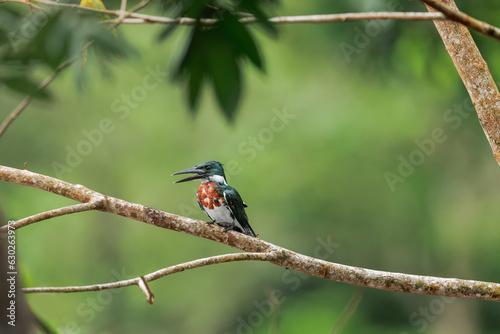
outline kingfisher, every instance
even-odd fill
[[[256,238],[256,235],[250,226],[245,211],[246,204],[245,204],[236,190],[227,184],[224,171],[221,163],[216,161],[208,161],[199,164],[194,167],[174,173],[173,175],[194,173],[195,175],[173,182],[178,183],[193,180],[200,180],[201,184],[198,189],[197,194],[197,200],[200,207],[212,220],[207,224],[212,224],[216,223],[221,226],[225,227],[225,233],[229,230],[234,230]]]

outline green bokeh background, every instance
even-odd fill
[[[119,31],[138,52],[135,56],[105,64],[90,53],[86,71],[86,90],[78,92],[74,69],[62,73],[50,86],[53,102],[33,101],[0,140],[0,164],[21,169],[25,161],[29,170],[87,186],[101,193],[197,219],[207,219],[194,201],[197,183],[173,184],[172,173],[207,160],[218,160],[231,167],[227,178],[246,200],[251,225],[262,239],[299,252],[348,265],[398,272],[498,282],[500,171],[462,84],[432,22],[373,22],[279,26],[279,39],[269,39],[259,29],[254,30],[266,61],[266,75],[246,66],[245,94],[234,123],[228,125],[209,90],[204,93],[195,118],[187,111],[184,88],[172,82],[169,74],[180,54],[189,28],[180,28],[163,44],[155,39],[162,27],[154,25],[120,26]],[[357,287],[298,274],[270,264],[246,262],[219,265],[187,271],[150,283],[157,303],[148,305],[140,289],[131,287],[111,292],[29,295],[29,301],[37,314],[63,333],[330,333]],[[134,277],[189,260],[236,251],[227,246],[104,213],[86,212],[42,222],[17,231],[18,256],[26,286],[84,285]],[[342,333],[498,333],[499,305],[491,302],[433,297],[364,289],[361,302]],[[16,219],[74,203],[69,200],[38,190],[3,182],[0,186],[0,203],[9,219]],[[389,9],[387,1],[362,1],[352,4],[282,2],[275,14],[284,15]],[[497,41],[472,33],[495,78],[500,78],[500,48]],[[497,25],[499,4],[485,0],[482,8],[465,1],[457,3],[470,14]],[[23,97],[3,90],[0,117],[4,119]],[[392,188],[386,178],[387,172],[397,174],[402,160],[418,162]],[[144,89],[144,80],[153,85],[148,69],[158,69],[167,74],[154,89]],[[420,3],[402,1],[398,10],[425,10]],[[278,308],[269,309],[267,300],[274,291],[280,296]],[[83,151],[80,162],[67,161],[68,150]],[[53,163],[67,164],[70,170],[58,175]],[[346,44],[359,50],[347,58],[342,49]],[[95,143],[88,145],[87,132],[95,134]],[[98,129],[103,121],[108,124],[106,134]],[[125,94],[135,105],[123,103]],[[359,31],[372,34],[363,40]],[[440,141],[432,141],[437,130]]]

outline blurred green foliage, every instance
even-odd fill
[[[98,24],[97,16],[87,13],[81,13],[74,10],[62,10],[55,7],[49,8],[44,11],[36,11],[26,12],[27,8],[7,4],[0,7],[0,16],[2,23],[0,27],[0,40],[3,44],[0,48],[0,64],[2,71],[0,77],[0,86],[4,85],[16,92],[35,95],[35,97],[48,97],[47,91],[38,91],[38,85],[32,75],[39,68],[46,68],[54,70],[67,60],[74,59],[76,63],[84,63],[84,53],[81,49],[92,41],[92,47],[102,60],[113,55],[122,56],[130,49],[124,40],[118,41],[104,25]],[[83,67],[76,67],[77,81],[81,85],[83,72]]]
[[[53,101],[35,100],[0,139],[0,164],[20,168],[27,162],[27,169],[84,185],[99,192],[193,218],[207,219],[195,203],[196,183],[174,184],[169,174],[209,159],[225,162],[230,184],[238,189],[246,203],[251,225],[261,238],[293,250],[335,262],[381,270],[492,281],[498,281],[498,211],[500,172],[461,82],[431,22],[372,22],[279,26],[279,40],[271,39],[259,29],[250,28],[268,69],[265,76],[246,63],[240,64],[248,79],[234,124],[228,124],[218,109],[217,98],[207,91],[198,98],[199,111],[194,119],[184,106],[185,89],[170,81],[193,28],[180,26],[161,44],[157,39],[165,27],[154,25],[119,26],[117,43],[103,31],[103,47],[123,47],[122,39],[138,52],[130,58],[101,57],[93,46],[87,62],[85,92],[76,89],[74,72],[64,72],[49,86]],[[151,283],[157,304],[150,306],[138,288],[96,293],[28,295],[34,310],[62,333],[270,333],[277,326],[279,333],[330,332],[356,288],[312,277],[260,262],[226,264],[187,271]],[[83,285],[134,277],[180,262],[235,251],[226,246],[99,212],[91,212],[61,217],[33,225],[17,232],[18,254],[27,286]],[[498,304],[472,300],[453,300],[366,289],[356,312],[343,333],[476,333],[497,333]],[[18,219],[73,202],[42,191],[2,182],[0,186],[0,202],[9,219]],[[277,9],[279,15],[290,15],[388,9],[388,1],[374,1],[306,3],[288,1]],[[500,75],[498,42],[473,33],[495,79]],[[39,61],[18,63],[31,69],[20,73],[36,85],[56,64]],[[71,34],[63,31],[53,59],[79,54],[78,48],[88,35],[81,35],[73,48]],[[4,119],[25,95],[2,85],[0,119]],[[498,24],[492,12],[499,4],[485,0],[485,7],[462,3],[469,14]],[[421,3],[401,1],[397,10],[425,10]],[[0,14],[13,16],[25,9],[3,5]],[[88,20],[83,14],[59,13],[57,19],[72,15],[70,20]],[[270,292],[279,296],[279,309],[268,305]],[[404,182],[388,183],[387,172],[400,176]],[[347,57],[341,45],[349,45],[359,50]],[[0,65],[15,71],[5,52]],[[440,130],[439,143],[432,134]],[[118,1],[105,6],[117,9]],[[78,61],[73,68],[80,72]]]
[[[264,65],[258,48],[247,26],[239,21],[242,13],[256,17],[259,24],[272,34],[276,35],[276,28],[269,21],[263,7],[274,2],[269,0],[223,1],[191,0],[193,1],[165,0],[161,2],[164,12],[170,13],[175,17],[186,17],[195,18],[197,22],[186,44],[182,58],[174,73],[174,77],[187,82],[188,99],[190,110],[196,110],[203,85],[206,81],[213,86],[218,101],[224,114],[229,120],[233,119],[240,99],[242,88],[242,66],[247,59],[260,70],[264,70]],[[160,39],[168,38],[177,25],[170,25],[161,32]],[[218,19],[214,26],[205,26],[200,21],[204,19]]]

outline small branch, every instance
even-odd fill
[[[17,221],[10,224],[10,228],[17,229],[27,226],[40,221],[49,219],[64,215],[98,209],[103,206],[103,201],[101,200],[91,202],[82,204],[78,204],[57,209],[52,210],[34,215]],[[0,231],[7,231],[7,226],[0,227]]]
[[[442,20],[447,19],[445,15],[441,13],[411,12],[362,12],[358,13],[321,14],[311,15],[289,16],[274,17],[269,19],[270,22],[277,24],[323,23],[369,20],[410,20],[414,21],[425,20]],[[105,14],[118,17],[119,19],[103,21],[103,23],[115,23],[122,22],[125,24],[154,24],[152,23],[163,24],[194,25],[198,22],[195,18],[184,17],[174,18],[136,13],[137,9],[124,13],[123,2],[119,10],[99,9],[81,6],[80,5],[63,3],[47,0],[32,0],[36,3],[51,6],[57,6]],[[247,24],[255,23],[259,21],[253,16],[241,17],[240,22]],[[218,19],[199,19],[200,25],[209,26],[217,23]],[[0,0],[0,3],[5,2],[12,2],[26,4],[31,4],[22,0]]]
[[[143,276],[142,276],[140,277],[139,278],[138,285],[146,296],[147,302],[150,304],[154,304],[154,295],[151,290],[147,282]]]
[[[445,15],[440,13],[431,13],[411,12],[369,12],[365,13],[348,13],[332,14],[316,15],[286,16],[269,18],[269,22],[276,24],[291,24],[314,23],[326,23],[371,20],[410,20],[414,21],[425,20],[442,20],[446,19]],[[175,19],[166,17],[138,14],[131,15],[129,19],[123,21],[124,24],[167,24],[190,25],[196,25],[197,19],[185,17]],[[240,18],[240,22],[246,24],[258,23],[258,19],[253,16]],[[200,25],[209,26],[216,24],[218,21],[217,19],[199,19]],[[117,20],[111,20],[102,22],[112,23]]]
[[[119,19],[122,21],[128,13],[126,12],[127,0],[121,0],[120,11]]]
[[[460,23],[478,32],[487,36],[495,38],[500,40],[500,29],[485,22],[476,19],[458,10],[454,4],[452,6],[448,6],[445,1],[441,0],[420,0],[427,5],[431,7],[444,14],[448,18],[453,21]]]
[[[498,164],[500,164],[500,94],[486,63],[482,57],[470,33],[466,27],[453,21],[434,21],[435,25],[452,60],[468,92],[478,115],[479,120],[488,140]],[[460,13],[453,0],[447,0],[447,4],[440,3],[439,8],[446,8],[447,13]],[[431,13],[436,10],[431,6],[427,4],[429,0],[423,0]],[[434,1],[430,1],[434,5]]]
[[[292,16],[274,17],[269,19],[270,22],[277,24],[322,23],[344,22],[366,20],[434,20],[447,19],[442,13],[431,13],[434,15],[426,15],[430,13],[400,12],[378,12],[376,13],[352,13],[338,14],[316,15]],[[123,21],[124,24],[167,24],[190,25],[195,25],[198,20],[186,17],[175,19],[171,18],[139,14]],[[206,26],[210,26],[217,23],[218,19],[201,19],[200,24]],[[257,23],[258,21],[254,16],[250,17],[241,18],[240,22],[247,24]],[[117,20],[111,20],[109,21],[103,21],[103,23],[113,23]]]
[[[303,255],[267,242],[257,238],[233,231],[225,232],[222,227],[207,224],[203,221],[195,220],[101,194],[80,185],[74,185],[54,178],[29,171],[0,166],[0,180],[33,187],[86,203],[101,197],[104,205],[98,210],[111,213],[160,227],[196,236],[231,246],[250,253],[262,253],[264,257],[272,256],[262,261],[268,261],[276,265],[297,271],[309,275],[350,284],[386,290],[419,294],[477,299],[495,301],[500,301],[500,284],[496,283],[468,280],[406,274],[373,270],[329,262]],[[58,292],[94,291],[96,286],[68,287],[63,291],[59,288],[55,291],[50,291],[51,288],[37,288],[39,292]],[[143,277],[148,281],[162,273],[156,272]],[[99,289],[115,287],[117,283],[108,283],[108,285],[99,285]],[[138,285],[138,278],[127,281],[131,284]],[[213,261],[208,258],[196,261]],[[176,270],[181,271],[187,269],[183,267]],[[28,292],[35,292],[32,287]]]
[[[332,329],[331,334],[340,334],[349,320],[355,312],[363,296],[363,288],[358,287],[350,299],[348,303],[342,312],[337,322]]]
[[[424,15],[430,13],[420,12],[360,12],[358,13],[348,13],[330,14],[310,15],[274,17],[269,19],[270,22],[278,24],[314,23],[348,22],[349,21],[376,20],[409,20],[413,21],[438,20],[446,19],[444,15],[436,15],[436,12],[431,15]],[[246,23],[254,23],[259,21],[254,17],[249,17],[240,19],[241,22]]]
[[[113,289],[136,285],[140,286],[142,291],[150,298],[154,298],[146,283],[162,278],[165,276],[200,267],[217,264],[240,261],[271,261],[277,258],[277,254],[273,252],[265,253],[235,253],[209,257],[188,262],[164,268],[140,277],[108,283],[83,286],[51,287],[42,287],[24,288],[22,292],[29,293],[71,293],[78,292],[99,291],[109,289]],[[145,289],[149,291],[145,293]]]
[[[269,19],[270,22],[278,24],[299,23],[322,23],[341,22],[365,20],[441,20],[446,19],[446,15],[439,13],[413,12],[361,12],[359,13],[321,14],[311,15],[289,16],[274,17]],[[193,25],[197,23],[197,19],[187,17],[173,18],[135,13],[138,9],[123,14],[124,9],[122,2],[120,10],[105,10],[58,2],[47,0],[32,0],[32,2],[49,6],[56,6],[96,12],[118,17],[127,17],[139,20],[126,19],[122,23],[155,23],[166,24]],[[240,19],[240,22],[247,24],[259,22],[254,16],[247,16]],[[219,20],[215,19],[201,19],[200,24],[207,26],[214,25]],[[22,0],[0,0],[0,3],[5,2],[12,2],[26,4],[31,4]],[[119,20],[104,21],[110,23],[115,23]]]
[[[113,29],[117,27],[119,25],[123,24],[124,20],[125,20],[129,17],[135,14],[136,11],[138,11],[143,8],[149,4],[150,0],[143,0],[135,6],[128,12],[127,13],[126,8],[127,0],[122,0],[121,3],[121,7],[119,13],[119,18],[113,22],[112,27]]]
[[[456,10],[448,6],[439,0],[420,0],[428,5],[438,10],[439,12],[430,13],[416,12],[371,12],[328,14],[273,17],[268,21],[278,24],[317,23],[345,22],[349,21],[370,20],[444,20],[449,19],[463,24],[480,33],[500,40],[500,29],[485,22],[476,19],[462,12]],[[73,8],[84,10],[88,10],[119,17],[115,20],[104,21],[108,23],[141,24],[148,23],[188,25],[192,25],[196,24],[197,20],[193,18],[172,18],[128,12],[125,16],[122,2],[120,10],[102,10],[90,8],[72,4],[68,4],[47,0],[33,0],[33,2],[40,4]],[[259,22],[254,16],[240,18],[240,22],[245,23],[254,23]],[[207,26],[215,24],[218,20],[216,19],[200,19],[199,23]],[[31,4],[22,0],[0,0],[0,3],[5,2],[11,2]]]

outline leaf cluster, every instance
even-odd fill
[[[173,12],[175,17],[189,17],[197,19],[197,24],[193,27],[188,41],[182,56],[174,72],[174,78],[187,85],[187,97],[189,105],[191,111],[195,111],[199,102],[202,89],[205,83],[213,87],[218,102],[227,119],[232,120],[241,97],[243,81],[243,72],[242,67],[247,60],[261,71],[265,71],[264,64],[260,50],[248,26],[240,22],[240,17],[253,16],[258,20],[258,24],[268,33],[274,36],[277,32],[275,26],[268,21],[268,17],[263,8],[274,1],[260,0],[210,1],[189,1],[165,0],[163,4],[164,10]],[[176,26],[172,25],[166,28],[160,35],[160,39],[167,38]],[[205,25],[201,19],[216,19],[215,24],[211,25]]]

